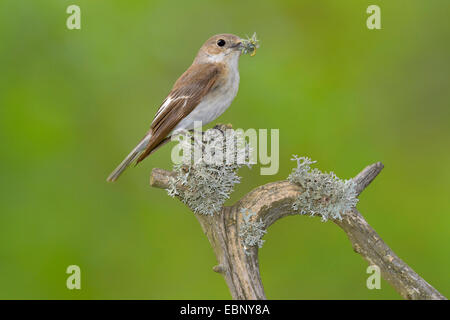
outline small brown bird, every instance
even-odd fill
[[[141,141],[110,175],[106,181],[115,181],[128,166],[135,161],[139,163],[165,143],[169,141],[171,136],[180,131],[194,129],[194,121],[201,121],[203,125],[207,124],[219,117],[230,105],[237,94],[240,78],[238,68],[238,62],[244,46],[240,37],[230,34],[220,34],[212,37],[203,44],[192,64],[180,77],[175,83],[171,91],[158,110],[151,124],[150,129]]]

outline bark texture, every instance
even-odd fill
[[[212,270],[223,275],[232,295],[233,299],[266,299],[259,269],[258,248],[252,247],[246,250],[251,253],[246,255],[243,243],[239,235],[240,225],[244,223],[241,209],[247,209],[257,214],[250,219],[254,221],[261,219],[267,228],[279,219],[289,215],[300,215],[292,209],[292,204],[302,192],[302,188],[287,181],[278,181],[261,186],[248,193],[234,205],[223,208],[221,213],[213,216],[195,214],[215,253],[218,263]],[[331,220],[346,233],[353,247],[354,251],[361,255],[370,265],[377,265],[380,269],[382,277],[393,286],[404,299],[447,299],[423,279],[393,252],[366,221],[356,208],[343,214],[343,220]],[[358,195],[370,184],[383,168],[382,162],[378,162],[367,167],[354,178]],[[152,171],[150,182],[151,187],[166,189],[169,185],[169,179],[175,173],[157,168]]]

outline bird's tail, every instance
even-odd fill
[[[129,154],[118,166],[108,177],[107,180],[108,182],[112,182],[116,181],[125,169],[137,159],[146,148],[151,136],[151,134],[147,134],[141,141]]]

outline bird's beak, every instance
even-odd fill
[[[242,42],[240,41],[236,43],[231,46],[232,49],[237,50],[237,51],[242,50],[243,46]]]

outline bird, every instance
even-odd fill
[[[158,109],[151,123],[150,128],[143,138],[128,155],[107,178],[108,182],[116,181],[123,172],[127,168],[133,163],[139,163],[171,139],[171,136],[183,131],[188,131],[194,129],[194,122],[201,121],[202,125],[206,125],[219,117],[231,104],[238,92],[240,77],[238,67],[239,59],[245,48],[243,41],[240,37],[232,34],[219,34],[211,37],[202,45],[190,67],[177,79],[169,93]]]

